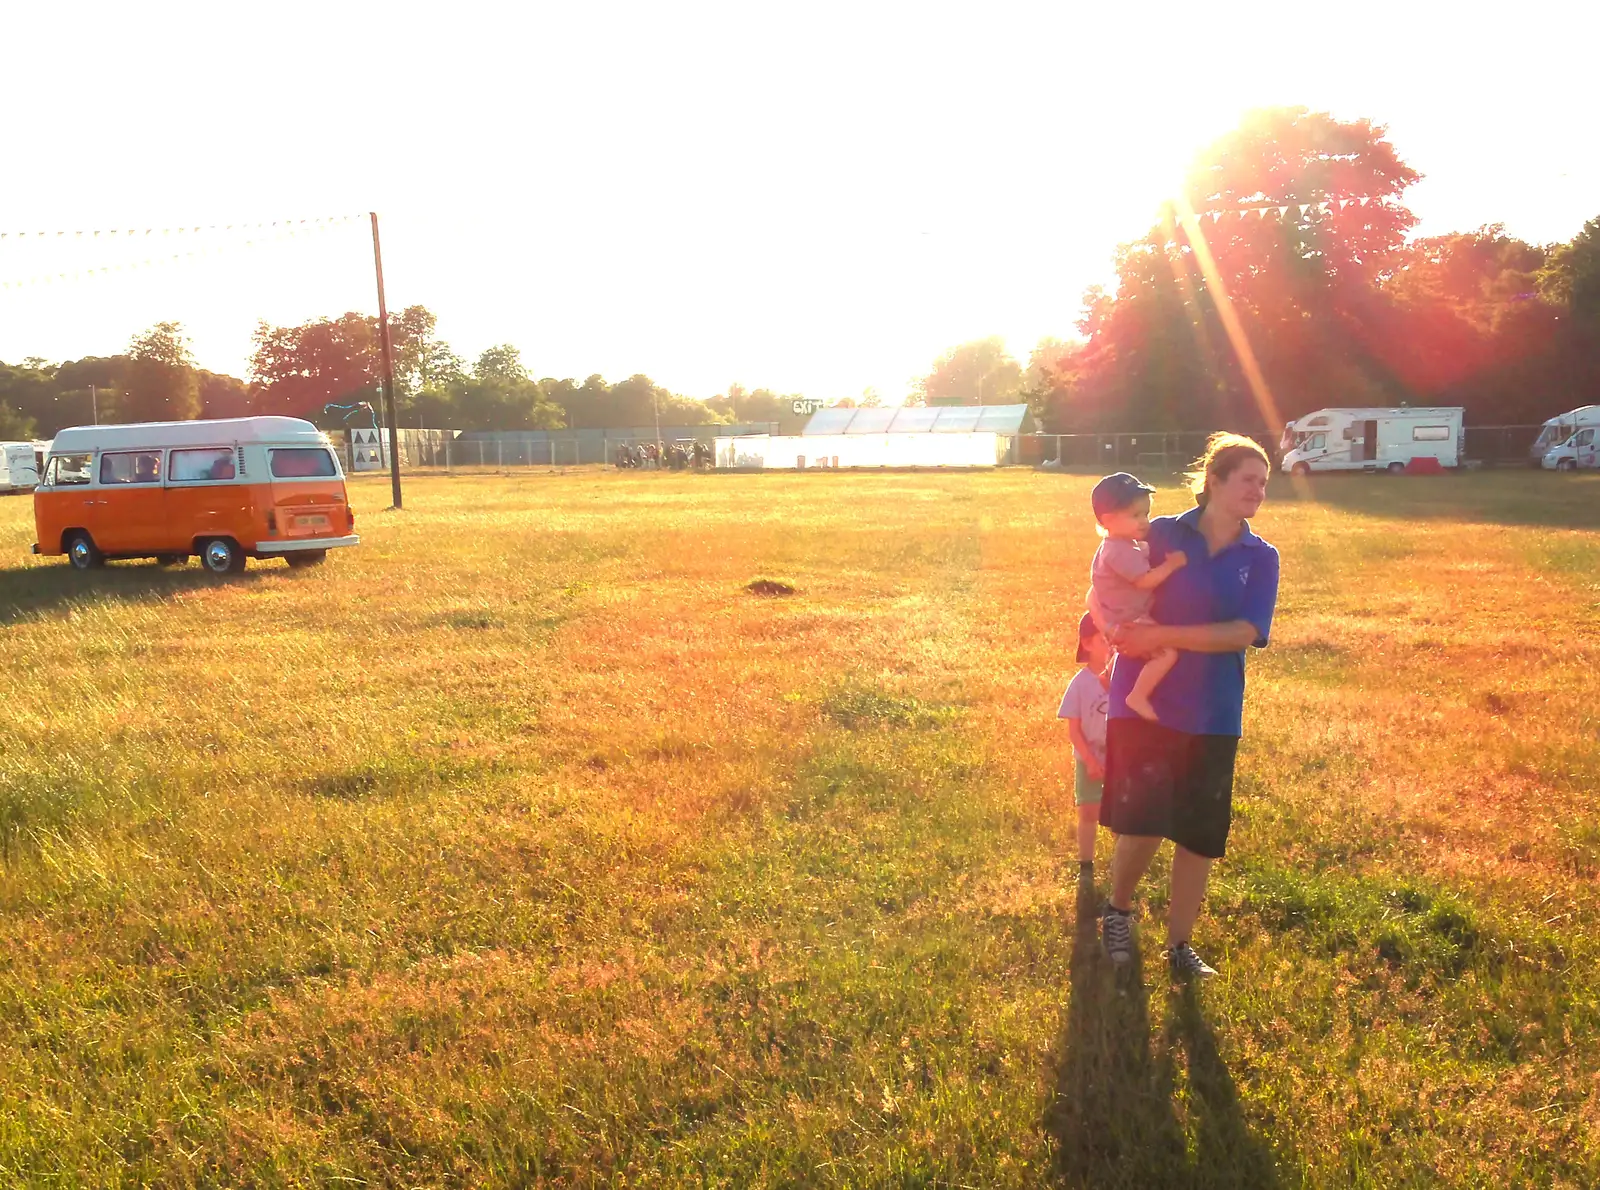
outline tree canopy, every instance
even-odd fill
[[[1569,244],[1545,248],[1517,240],[1500,227],[1406,241],[1416,221],[1403,196],[1420,175],[1401,159],[1382,127],[1365,120],[1342,121],[1302,107],[1255,113],[1198,157],[1182,193],[1144,237],[1117,248],[1115,292],[1092,289],[1085,295],[1080,342],[1040,344],[1026,376],[1026,388],[1049,430],[1232,428],[1275,435],[1278,422],[1328,405],[1462,404],[1479,425],[1534,422],[1593,398],[1600,378],[1600,319],[1583,312],[1600,309],[1600,220]]]
[[[1003,338],[994,336],[958,345],[936,360],[931,372],[913,382],[913,391],[922,403],[933,405],[991,405],[1017,403],[1023,384],[1023,369],[1007,352]]]

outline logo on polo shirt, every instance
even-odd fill
[[[1248,566],[1239,569],[1238,576],[1241,585],[1247,585],[1250,570]]]

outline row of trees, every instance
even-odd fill
[[[356,312],[286,328],[261,323],[255,332],[249,382],[197,368],[181,325],[163,322],[136,336],[125,353],[55,364],[33,357],[11,367],[0,362],[0,439],[50,436],[64,426],[100,421],[121,422],[281,414],[308,418],[331,428],[346,424],[346,412],[326,408],[378,402],[381,350],[377,319]],[[777,421],[798,395],[732,385],[723,393],[703,401],[673,393],[641,374],[610,384],[597,374],[584,379],[533,379],[515,346],[504,344],[485,350],[470,366],[435,335],[436,317],[423,306],[412,306],[391,320],[398,417],[402,425],[462,429],[612,428],[653,424],[658,414],[662,425]]]
[[[241,379],[197,368],[180,325],[164,321],[135,336],[126,353],[108,357],[88,357],[58,365],[32,356],[13,366],[0,362],[0,439],[22,439],[53,435],[58,429],[95,420],[123,422],[239,416],[249,411],[248,387]]]
[[[1577,404],[1600,401],[1600,218],[1566,243],[1534,246],[1500,227],[1408,240],[1417,220],[1402,199],[1418,176],[1374,124],[1291,108],[1257,113],[1199,157],[1184,191],[1143,238],[1117,249],[1115,290],[1090,289],[1076,338],[1045,338],[1022,365],[997,337],[965,343],[944,354],[912,386],[911,403],[1029,403],[1045,430],[1058,431],[1235,428],[1276,435],[1279,422],[1324,405],[1461,404],[1476,424],[1534,423]],[[125,354],[52,365],[33,358],[0,370],[0,437],[23,437],[90,420],[91,385],[100,395],[102,421],[284,413],[338,425],[324,406],[376,399],[381,353],[376,319],[349,313],[289,327],[258,325],[247,382],[197,369],[179,325],[164,322],[135,337]],[[535,378],[512,345],[492,346],[469,365],[439,337],[431,311],[412,305],[390,320],[399,418],[407,426],[501,429],[645,425],[778,420],[798,395],[735,386],[705,401],[671,393],[642,374],[619,381]],[[877,404],[872,390],[834,404]]]

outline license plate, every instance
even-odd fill
[[[295,519],[296,526],[302,528],[326,528],[329,524],[329,518],[323,514],[315,516],[300,516]]]

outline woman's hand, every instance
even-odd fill
[[[1146,625],[1131,624],[1120,626],[1114,635],[1112,642],[1117,652],[1140,658],[1148,657],[1166,647],[1166,643],[1162,638],[1165,629],[1160,625]]]
[[[1105,777],[1104,765],[1091,754],[1084,758],[1084,767],[1089,779],[1096,782],[1103,782]]]

